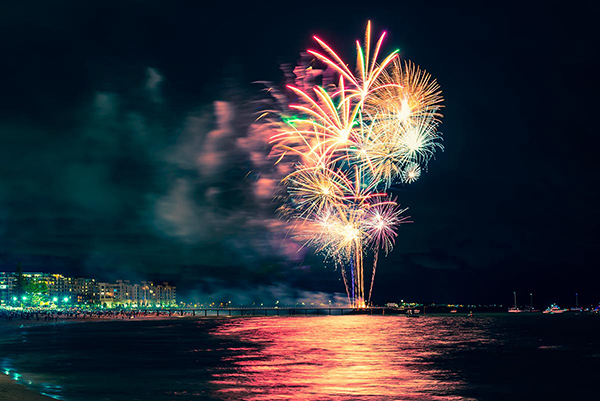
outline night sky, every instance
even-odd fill
[[[597,270],[599,142],[596,116],[599,61],[594,29],[599,9],[591,2],[537,2],[525,6],[507,2],[364,2],[357,5],[291,2],[270,6],[247,3],[242,9],[233,2],[153,2],[149,1],[53,2],[4,3],[0,11],[0,53],[0,271],[12,271],[20,261],[25,271],[43,271],[107,279],[171,281],[177,284],[182,301],[282,301],[330,299],[345,292],[339,271],[307,252],[295,252],[277,218],[260,168],[269,149],[249,128],[265,95],[257,81],[284,82],[280,65],[295,65],[306,48],[316,48],[311,36],[317,34],[351,62],[354,58],[354,40],[362,38],[367,19],[372,20],[375,34],[387,30],[385,52],[400,48],[402,58],[412,60],[433,75],[442,87],[445,107],[442,127],[445,152],[437,152],[426,173],[415,184],[394,186],[393,192],[415,223],[401,226],[395,250],[380,260],[374,291],[374,302],[404,301],[512,304],[512,291],[517,291],[524,305],[533,291],[538,308],[554,301],[571,307],[578,291],[581,305],[600,302]]]

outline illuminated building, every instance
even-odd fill
[[[128,280],[117,280],[115,284],[107,283],[98,283],[99,291],[99,304],[106,307],[121,306],[127,305],[130,306],[142,307],[160,305],[167,306],[176,304],[176,287],[172,286],[165,282],[161,285],[155,285],[150,281],[143,281],[139,284],[133,284]]]
[[[112,307],[114,303],[115,299],[114,289],[113,284],[107,283],[98,283],[99,299],[99,304],[104,307]]]
[[[14,291],[14,282],[15,280],[12,273],[0,272],[0,305],[9,304],[11,298]]]
[[[176,303],[176,287],[172,286],[165,282],[161,285],[158,285],[155,287],[157,292],[156,301],[163,305],[168,305]]]
[[[71,287],[73,295],[71,296],[76,298],[76,303],[81,304],[97,304],[99,300],[99,289],[98,284],[95,279],[85,278],[77,278],[73,280]]]
[[[47,288],[43,295],[44,303],[48,304],[53,303],[59,305],[71,304],[86,305],[97,305],[105,307],[126,306],[144,307],[167,306],[176,304],[176,287],[165,283],[157,285],[150,281],[143,281],[138,284],[133,284],[128,280],[118,280],[114,283],[98,282],[92,278],[77,278],[65,277],[59,274],[35,272],[24,272],[23,276],[28,282],[44,283]],[[10,305],[14,302],[13,298],[17,295],[16,283],[17,279],[15,273],[9,272],[0,272],[0,305]]]

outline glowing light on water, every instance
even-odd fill
[[[215,335],[226,337],[234,335],[245,343],[254,345],[231,350],[227,361],[232,367],[215,370],[212,382],[216,389],[216,398],[226,400],[398,400],[442,401],[473,400],[455,395],[464,384],[459,374],[445,371],[432,364],[419,365],[423,359],[446,352],[442,347],[450,341],[471,341],[479,343],[483,337],[478,326],[472,332],[439,330],[440,320],[422,319],[388,319],[382,316],[334,316],[336,317],[294,318],[273,321],[269,319],[267,329],[261,317],[246,322],[230,321],[215,330]]]

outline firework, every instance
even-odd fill
[[[399,225],[408,222],[405,212],[388,193],[394,184],[415,182],[437,149],[443,149],[437,129],[441,120],[442,97],[438,84],[430,75],[410,62],[400,62],[397,50],[378,61],[385,33],[381,35],[373,47],[371,41],[371,25],[369,21],[363,45],[357,42],[356,73],[352,72],[347,65],[322,39],[314,38],[324,52],[309,50],[309,54],[337,75],[336,84],[314,85],[316,74],[311,68],[310,74],[297,67],[297,83],[287,87],[294,100],[283,110],[275,113],[278,118],[270,121],[277,131],[271,138],[276,163],[291,163],[291,172],[281,181],[286,193],[284,211],[296,238],[334,262],[341,270],[350,303],[355,307],[363,307],[370,301],[379,251],[387,255],[393,248]],[[368,296],[365,292],[364,257],[373,253],[373,265]],[[277,92],[277,101],[285,103],[285,96]]]
[[[415,163],[409,163],[405,168],[403,172],[403,181],[406,183],[411,183],[417,181],[421,174],[421,168],[419,164]]]
[[[395,200],[387,199],[370,206],[368,209],[363,223],[368,237],[368,245],[373,249],[382,249],[387,255],[393,248],[399,224],[407,222],[409,216],[400,217],[408,208],[400,209]]]

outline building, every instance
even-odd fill
[[[73,294],[73,290],[72,279],[63,276],[59,274],[49,274],[46,278],[46,284],[48,288],[48,296],[53,299],[62,300],[64,301],[65,298],[69,299]]]
[[[167,306],[176,305],[176,287],[166,282],[156,286],[152,281],[143,281],[138,284],[133,284],[128,280],[118,280],[114,283],[99,282],[91,278],[76,278],[66,277],[59,274],[35,272],[24,272],[23,276],[29,281],[46,284],[47,290],[40,298],[44,303],[60,305],[74,304],[81,305],[96,305],[110,308],[121,306],[144,307]],[[14,272],[0,272],[0,305],[12,305],[16,296],[16,277]]]
[[[161,305],[171,305],[176,304],[176,287],[169,285],[166,281],[161,285],[156,286],[156,290],[157,294],[156,299]]]
[[[109,283],[98,283],[99,301],[99,306],[111,308],[115,302],[114,285]]]
[[[128,280],[117,280],[115,284],[109,283],[98,283],[99,300],[99,304],[106,307],[124,306],[141,307],[167,306],[176,304],[176,287],[172,286],[167,283],[160,285],[155,285],[150,281],[143,281],[139,284],[133,284]]]
[[[14,292],[15,280],[12,273],[0,272],[0,305],[5,305],[9,304],[12,298]]]
[[[98,304],[99,300],[99,288],[98,284],[95,279],[87,278],[77,278],[72,281],[70,288],[72,291],[72,298],[77,304],[81,304],[92,305]]]

